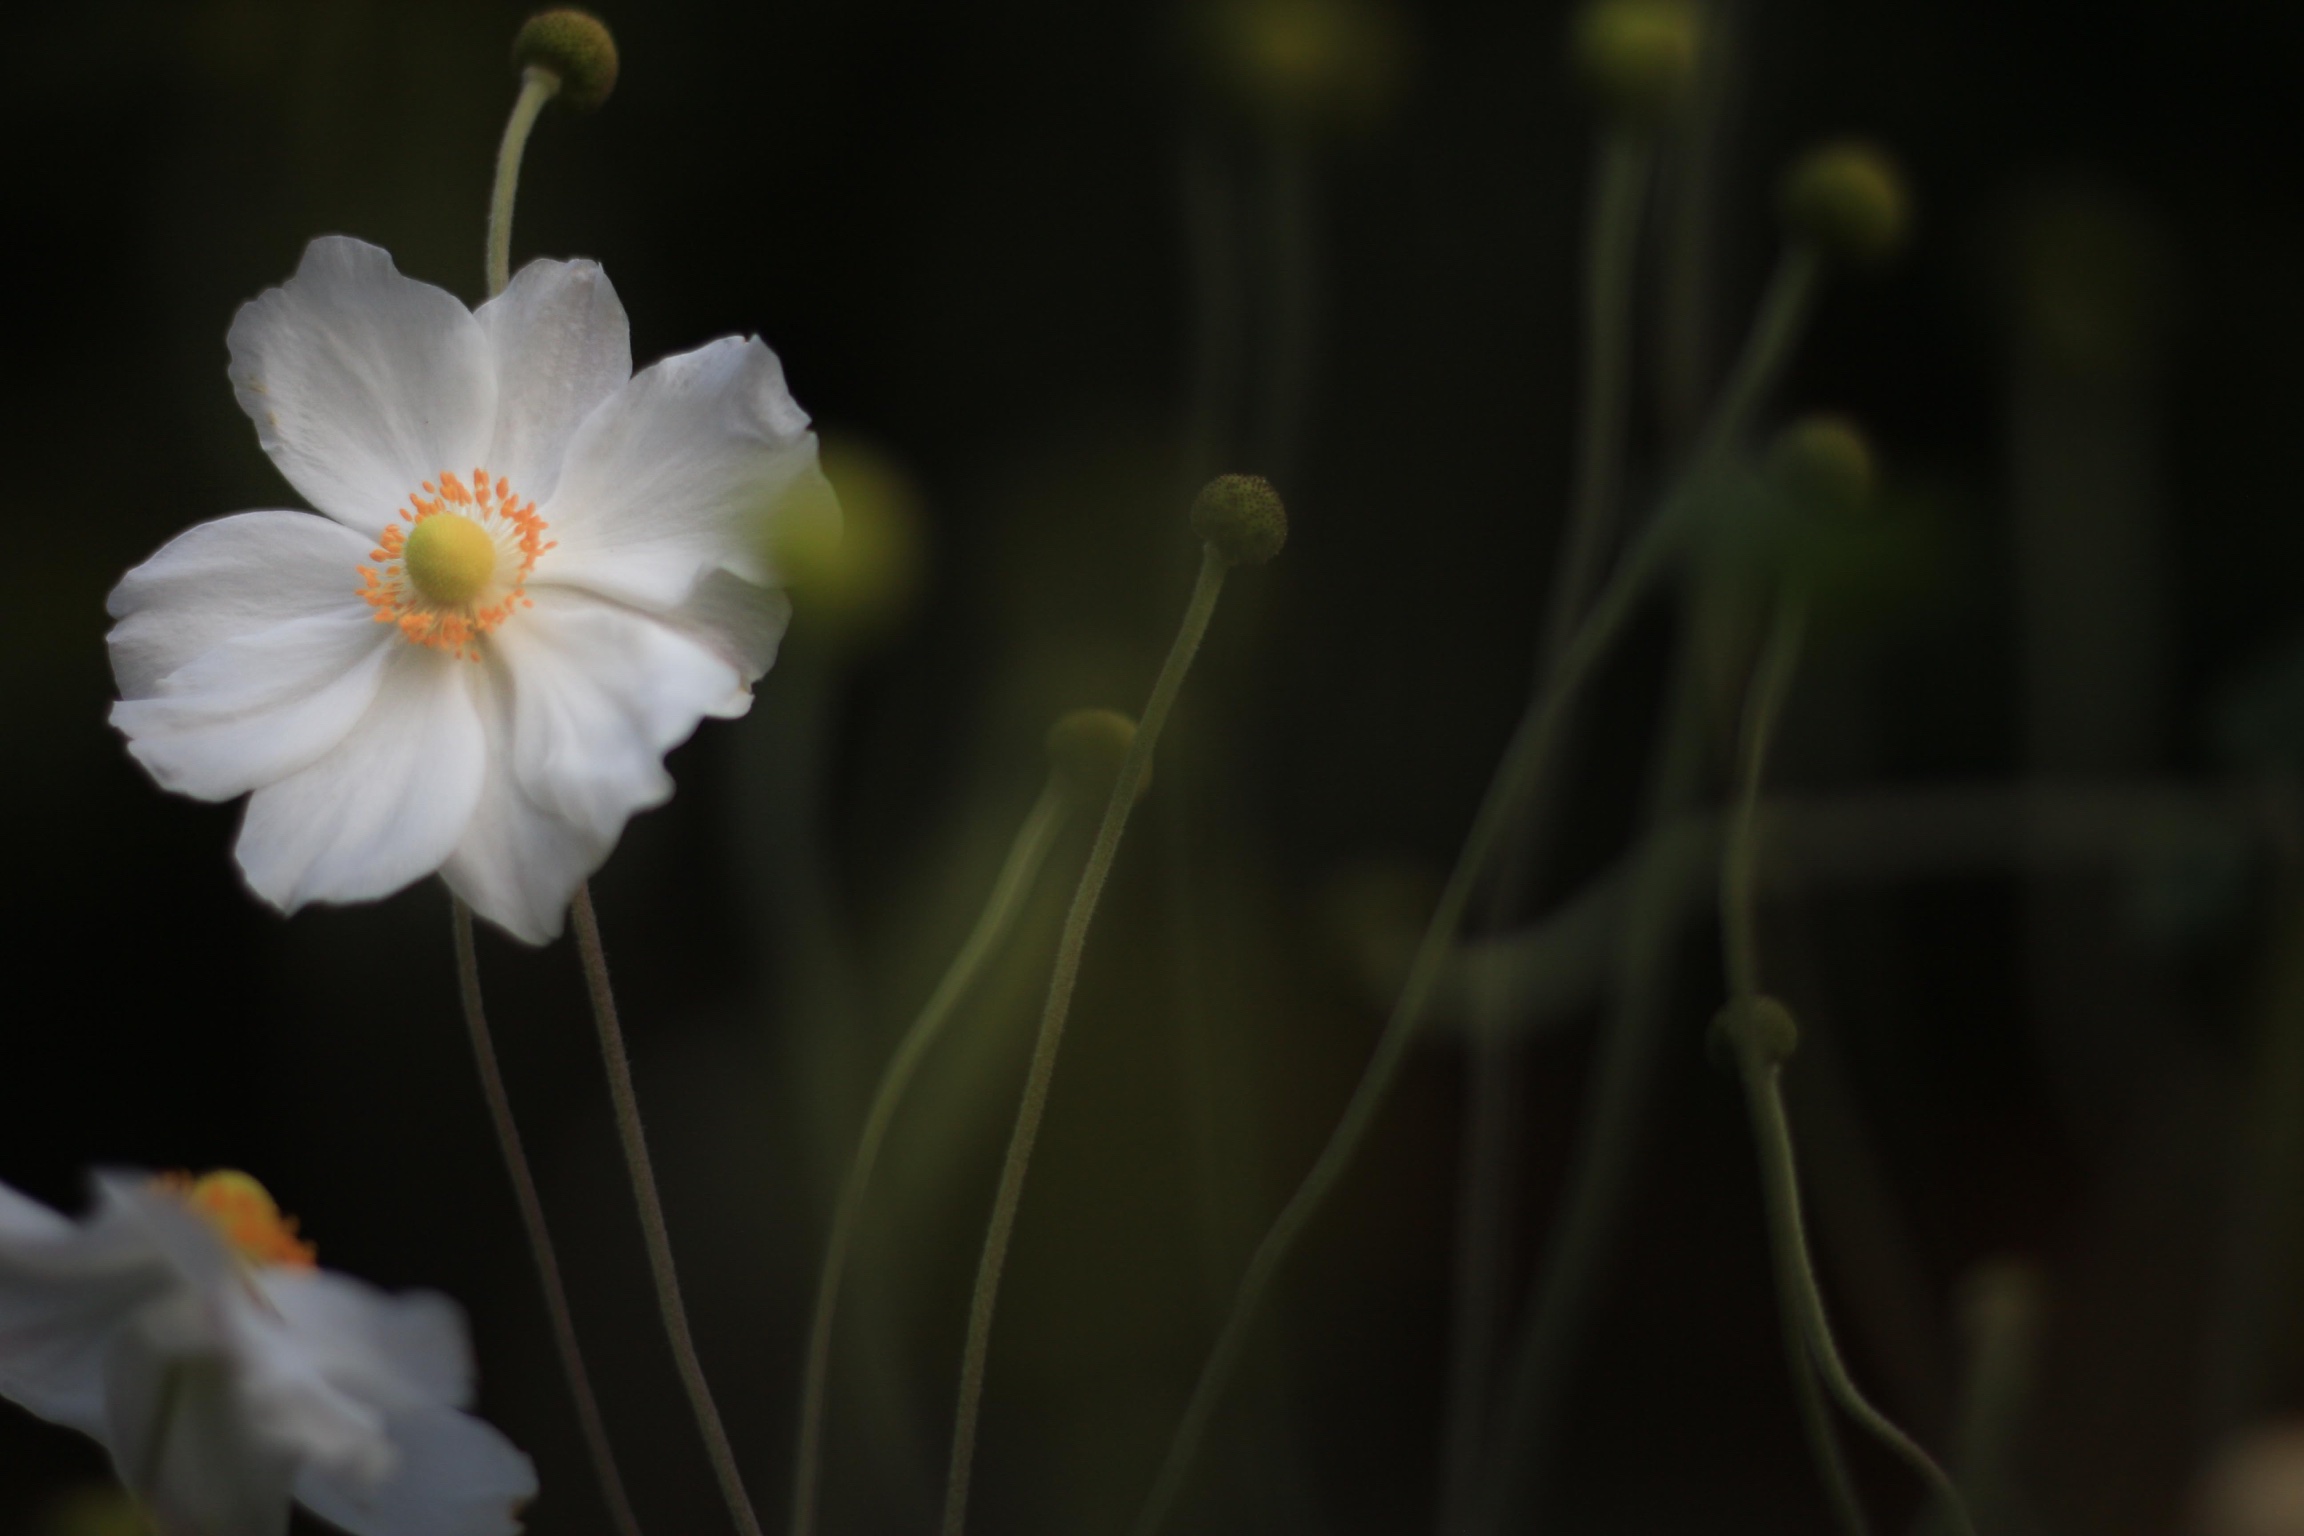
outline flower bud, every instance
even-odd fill
[[[925,566],[919,495],[909,477],[885,454],[864,442],[834,437],[820,449],[821,474],[802,477],[767,511],[766,550],[771,571],[790,590],[801,632],[841,642],[870,642],[891,634],[910,610],[923,580]]]
[[[1846,417],[1819,413],[1797,420],[1779,434],[1769,453],[1769,470],[1780,489],[1802,508],[1834,514],[1854,514],[1870,503],[1875,483],[1874,459],[1865,437]]]
[[[1690,100],[1697,80],[1702,30],[1694,0],[1592,0],[1576,16],[1570,44],[1571,63],[1580,81],[1607,112],[1630,123],[1649,127],[1670,117]]]
[[[1269,481],[1257,475],[1225,474],[1210,480],[1196,496],[1189,513],[1194,531],[1229,564],[1261,565],[1281,551],[1287,537],[1287,517],[1281,498]]]
[[[1747,999],[1733,999],[1715,1015],[1708,1032],[1708,1046],[1714,1061],[1726,1068],[1739,1069],[1749,1062],[1779,1066],[1794,1054],[1798,1041],[1798,1025],[1787,1007],[1775,997],[1762,995]]]
[[[560,82],[556,100],[578,112],[594,110],[610,96],[618,77],[619,59],[614,39],[603,22],[588,13],[574,8],[558,8],[533,14],[521,27],[513,43],[512,58],[517,69],[536,68],[552,73]]]
[[[1809,151],[1794,163],[1781,185],[1781,212],[1791,232],[1832,257],[1868,265],[1883,260],[1902,246],[1910,223],[1909,196],[1900,172],[1886,153],[1871,145],[1851,140],[1825,144]]]
[[[1247,110],[1295,126],[1362,126],[1380,118],[1399,94],[1408,52],[1401,20],[1389,0],[1204,0],[1195,13],[1196,42],[1215,83]]]
[[[1136,721],[1124,713],[1110,709],[1090,708],[1071,711],[1057,720],[1046,737],[1052,773],[1078,806],[1099,810],[1109,801],[1137,729]],[[1138,789],[1138,800],[1150,786],[1149,769]]]

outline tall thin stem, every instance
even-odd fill
[[[963,1536],[992,1322],[1009,1246],[1033,1149],[1044,1113],[1088,932],[1133,806],[1146,777],[1157,741],[1212,617],[1229,565],[1211,546],[1205,552],[1183,622],[1160,671],[1114,785],[1061,932],[1040,1027],[988,1225],[971,1303],[959,1385],[951,1459],[941,1527],[944,1536]]]
[[[527,141],[541,110],[558,91],[562,83],[554,72],[531,64],[523,71],[521,89],[510,112],[499,148],[489,212],[486,249],[486,282],[489,297],[501,294],[508,285],[512,223],[521,166]]]
[[[829,1363],[840,1284],[873,1172],[897,1108],[917,1068],[988,961],[1006,938],[1038,875],[1068,809],[1067,796],[1053,777],[1027,816],[994,883],[984,909],[944,975],[891,1057],[872,1100],[852,1161],[837,1196],[809,1329],[800,1412],[791,1530],[793,1536],[812,1536],[818,1508]]]
[[[762,1528],[743,1485],[730,1444],[697,1355],[681,1293],[664,1214],[648,1147],[588,882],[577,886],[571,909],[582,965],[595,1019],[623,1153],[640,1218],[661,1316],[680,1376],[726,1502],[741,1536],[763,1536]]]
[[[1781,1070],[1790,1045],[1770,1051],[1750,1033],[1738,1041],[1739,1065],[1759,1159],[1774,1265],[1806,1429],[1836,1511],[1853,1536],[1865,1529],[1831,1425],[1814,1411],[1812,1386],[1800,1379],[1811,1367],[1843,1411],[1915,1470],[1937,1495],[1961,1536],[1975,1536],[1974,1526],[1953,1480],[1924,1450],[1864,1397],[1843,1363],[1829,1324],[1804,1231],[1795,1154],[1781,1090]],[[1736,800],[1727,831],[1720,876],[1723,962],[1733,1003],[1750,1007],[1761,1000],[1755,893],[1759,799],[1770,746],[1798,661],[1805,625],[1805,605],[1797,595],[1784,595],[1750,684],[1740,724]]]
[[[1449,964],[1471,896],[1487,870],[1503,830],[1516,821],[1551,761],[1568,707],[1593,669],[1612,646],[1679,541],[1688,503],[1678,497],[1660,513],[1615,570],[1548,685],[1531,701],[1496,771],[1416,954],[1391,1017],[1329,1140],[1252,1255],[1134,1528],[1138,1536],[1150,1536],[1162,1525],[1242,1350],[1256,1309],[1301,1232],[1358,1149],[1423,1021],[1436,984]]]
[[[1640,231],[1654,151],[1646,134],[1614,130],[1599,141],[1587,224],[1584,281],[1584,371],[1580,398],[1581,426],[1569,506],[1538,663],[1538,680],[1547,677],[1573,635],[1603,568],[1617,525],[1630,399],[1633,305]],[[1443,1426],[1439,1529],[1446,1533],[1462,1526],[1475,1496],[1489,1414],[1496,1338],[1503,1325],[1505,1255],[1513,1202],[1511,1170],[1521,1084],[1520,1050],[1500,1018],[1477,1032],[1467,1059],[1471,1113],[1466,1132],[1459,1200],[1457,1269],[1447,1406]],[[1491,929],[1517,918],[1547,827],[1528,826],[1506,851],[1487,904]]]
[[[537,1186],[512,1109],[484,1009],[471,909],[460,897],[451,896],[452,926],[461,1001],[483,1093],[537,1271],[554,1340],[585,1444],[613,1524],[620,1536],[640,1536],[640,1529],[622,1481],[580,1346],[562,1274]]]

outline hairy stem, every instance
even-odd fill
[[[489,211],[485,260],[487,292],[491,298],[503,293],[509,282],[511,230],[522,161],[528,139],[541,110],[560,89],[561,79],[551,71],[531,64],[523,72],[521,88],[509,116],[499,148]]]
[[[461,999],[481,1086],[537,1271],[554,1339],[583,1438],[613,1524],[620,1536],[639,1536],[639,1525],[625,1490],[579,1344],[570,1303],[536,1183],[514,1115],[484,1010],[471,909],[461,898],[452,896],[452,925]]]
[[[762,1528],[743,1485],[734,1454],[697,1355],[681,1293],[661,1199],[654,1174],[593,903],[587,883],[578,885],[571,908],[586,983],[593,1009],[623,1153],[642,1227],[659,1309],[675,1363],[721,1489],[741,1536],[763,1536]]]

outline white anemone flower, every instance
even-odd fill
[[[99,1175],[94,1212],[78,1224],[0,1184],[0,1393],[39,1416],[88,1434],[108,1448],[122,1482],[143,1502],[163,1536],[285,1536],[292,1500],[356,1536],[511,1536],[537,1487],[531,1462],[490,1426],[467,1413],[473,1373],[460,1310],[445,1297],[423,1292],[392,1296],[318,1267],[261,1185],[244,1174],[220,1171],[197,1180]]]
[[[111,717],[162,787],[215,802],[249,795],[235,854],[249,887],[278,908],[379,898],[435,871],[480,913],[525,941],[556,937],[575,887],[604,862],[629,817],[670,797],[663,757],[707,716],[740,716],[773,656],[790,609],[761,559],[763,513],[801,493],[823,495],[815,440],[773,354],[758,338],[725,338],[631,373],[626,315],[597,264],[539,259],[478,310],[398,272],[384,250],[342,236],[312,241],[294,277],[241,308],[229,333],[230,377],[262,445],[290,484],[320,512],[253,511],[194,526],[128,574],[110,596],[112,658],[122,697]]]

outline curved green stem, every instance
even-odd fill
[[[1134,1529],[1138,1536],[1151,1536],[1163,1523],[1246,1340],[1257,1306],[1307,1222],[1358,1149],[1420,1027],[1437,982],[1450,961],[1472,892],[1486,872],[1504,829],[1516,821],[1553,756],[1568,705],[1626,625],[1680,539],[1686,502],[1669,503],[1618,566],[1549,682],[1531,702],[1493,778],[1411,966],[1400,997],[1365,1070],[1328,1142],[1251,1257]]]
[[[1586,232],[1584,279],[1584,368],[1580,396],[1581,422],[1573,484],[1538,664],[1538,678],[1546,677],[1576,631],[1616,533],[1630,401],[1633,302],[1640,231],[1655,151],[1648,135],[1617,130],[1604,136],[1598,145]],[[1464,1527],[1476,1499],[1491,1406],[1493,1363],[1503,1316],[1507,1240],[1512,1218],[1512,1156],[1521,1086],[1520,1051],[1509,1030],[1487,1027],[1476,1035],[1467,1059],[1471,1112],[1465,1135],[1448,1389],[1443,1424],[1438,1529],[1446,1533]],[[1518,918],[1548,828],[1534,812],[1520,837],[1509,841],[1486,905],[1491,930]]]
[[[1814,1409],[1812,1384],[1800,1380],[1812,1368],[1842,1410],[1915,1470],[1942,1501],[1960,1536],[1977,1536],[1956,1485],[1928,1453],[1861,1395],[1836,1347],[1805,1236],[1795,1155],[1781,1089],[1782,1058],[1767,1052],[1749,1035],[1739,1045],[1739,1064],[1759,1159],[1773,1260],[1805,1425],[1836,1512],[1853,1536],[1863,1536],[1865,1524],[1830,1424]],[[1757,810],[1770,747],[1797,664],[1805,627],[1805,605],[1797,595],[1786,593],[1754,671],[1740,723],[1736,799],[1723,850],[1720,879],[1723,962],[1732,999],[1749,1004],[1761,996],[1756,926]]]
[[[597,1027],[625,1162],[640,1217],[660,1312],[675,1363],[721,1489],[741,1536],[763,1536],[763,1531],[745,1488],[694,1344],[671,1249],[666,1220],[653,1169],[588,882],[578,886],[571,907],[580,956]]]
[[[1754,892],[1757,863],[1757,814],[1767,755],[1797,666],[1805,630],[1805,605],[1788,595],[1769,631],[1747,692],[1739,729],[1737,794],[1726,832],[1720,871],[1720,909],[1724,962],[1730,994],[1741,1001],[1757,997],[1760,987]]]
[[[639,1536],[638,1522],[627,1496],[581,1350],[562,1274],[537,1185],[516,1122],[485,1013],[478,968],[472,912],[462,898],[451,895],[452,927],[461,1001],[484,1096],[537,1270],[550,1325],[590,1460],[618,1536]]]
[[[988,1225],[971,1303],[959,1385],[953,1444],[941,1528],[944,1536],[963,1536],[991,1328],[1009,1246],[1077,980],[1086,938],[1133,806],[1144,783],[1159,736],[1212,617],[1229,566],[1212,546],[1204,550],[1198,577],[1181,626],[1162,667],[1119,772],[1065,920],[1055,958],[1042,1019]]]
[[[508,286],[511,231],[521,165],[527,140],[543,107],[560,89],[561,79],[551,71],[531,64],[523,71],[521,89],[510,112],[499,148],[488,218],[485,264],[488,297],[496,297]]]
[[[1023,822],[977,922],[890,1059],[873,1098],[849,1168],[836,1200],[809,1329],[800,1412],[791,1528],[792,1536],[813,1536],[818,1506],[829,1361],[840,1285],[869,1184],[897,1108],[917,1068],[988,961],[1004,941],[1019,914],[1064,820],[1068,798],[1052,778]]]

